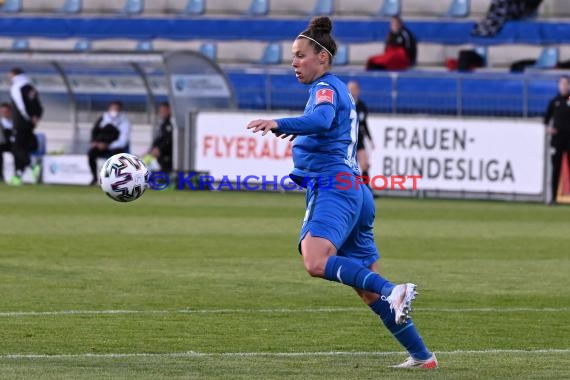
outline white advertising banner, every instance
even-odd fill
[[[87,185],[91,182],[92,178],[86,155],[47,155],[43,157],[42,168],[42,182],[48,184],[60,184],[83,185]]]
[[[378,189],[390,188],[394,183],[396,189],[404,189],[532,194],[539,194],[543,191],[545,134],[541,123],[525,121],[428,118],[391,118],[375,116],[369,118],[369,127],[377,149],[369,150],[371,166],[370,177],[379,176],[375,183]],[[275,118],[292,116],[287,114],[245,113],[237,112],[219,113],[207,112],[198,114],[196,124],[196,170],[208,172],[218,181],[225,177],[232,181],[245,176],[287,176],[292,169],[291,142],[266,135],[254,134],[244,128],[250,121],[257,118]],[[397,178],[403,176],[421,176],[403,182]],[[395,183],[403,183],[401,187]]]
[[[387,177],[394,176],[422,176],[417,181],[417,190],[430,190],[538,194],[543,191],[545,133],[541,123],[527,121],[450,119],[426,117],[422,118],[400,118],[370,117],[368,121],[370,130],[374,140],[376,149],[369,150],[371,167],[369,176],[382,175]]]
[[[15,173],[14,162],[13,154],[5,152],[0,152],[0,154],[3,154],[3,177],[7,183],[12,177]],[[36,183],[30,167],[28,167],[24,172],[21,180],[25,183],[31,184]]]
[[[216,113],[204,112],[197,115],[195,139],[196,137],[195,162],[196,170],[208,172],[218,182],[225,177],[234,182],[240,182],[247,176],[254,176],[260,179],[252,178],[247,182],[256,183],[261,183],[264,175],[267,180],[272,180],[276,175],[279,181],[284,177],[288,176],[293,167],[291,145],[290,141],[277,138],[271,133],[265,136],[260,133],[255,134],[245,128],[251,120],[258,118],[272,119],[289,116],[285,114],[247,113],[240,112]]]

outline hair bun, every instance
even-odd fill
[[[332,29],[332,22],[330,18],[325,16],[320,16],[322,17],[314,17],[311,21],[309,25],[309,29],[323,33],[330,33]]]

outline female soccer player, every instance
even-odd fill
[[[312,20],[308,28],[297,37],[292,46],[292,65],[299,82],[311,85],[309,98],[303,116],[273,120],[254,120],[247,125],[247,129],[265,134],[271,131],[281,137],[294,136],[293,151],[294,168],[290,176],[294,181],[307,186],[306,201],[306,212],[300,236],[299,249],[309,275],[341,283],[353,287],[365,303],[378,315],[389,330],[411,355],[398,368],[435,368],[439,365],[435,356],[425,346],[409,316],[412,300],[416,297],[415,285],[410,283],[395,285],[376,273],[379,254],[374,243],[373,230],[375,207],[372,195],[367,186],[359,186],[359,172],[356,154],[358,120],[354,101],[350,95],[345,84],[329,72],[337,44],[331,36],[332,22],[328,17],[317,17]]]

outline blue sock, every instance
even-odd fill
[[[378,274],[372,271],[358,263],[350,259],[339,256],[330,256],[327,261],[326,265],[324,278],[330,281],[338,282],[356,288],[376,293],[380,295],[389,296],[394,288],[394,284],[385,279]]]
[[[432,355],[426,347],[413,322],[410,319],[405,325],[397,325],[395,322],[395,314],[390,309],[389,303],[380,299],[376,301],[368,306],[378,315],[386,327],[392,334],[409,353],[414,359],[423,360],[429,359]]]

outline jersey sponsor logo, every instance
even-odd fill
[[[315,104],[319,104],[323,102],[326,102],[333,103],[334,93],[335,92],[331,89],[321,89],[317,91]]]

